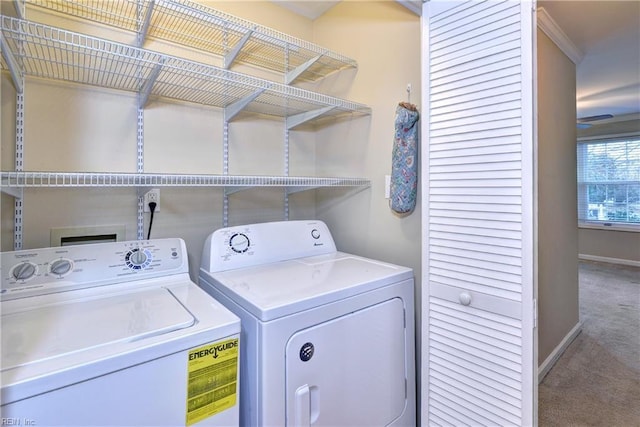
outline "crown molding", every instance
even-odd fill
[[[548,13],[544,8],[541,7],[536,9],[537,15],[537,25],[563,52],[573,62],[577,65],[582,61],[584,54],[570,39]]]
[[[411,11],[415,14],[419,16],[421,16],[422,12],[422,3],[427,0],[396,0],[397,2],[405,7]]]

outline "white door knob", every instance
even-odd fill
[[[464,292],[459,295],[459,301],[462,305],[466,306],[470,305],[471,301],[471,296],[468,292]]]

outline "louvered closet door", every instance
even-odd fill
[[[534,289],[534,225],[533,46],[534,42],[533,5],[529,2],[505,1],[433,2],[425,3],[423,13],[423,185],[424,197],[423,360],[422,425],[452,425],[526,426],[536,424],[536,411]]]

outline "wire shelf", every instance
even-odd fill
[[[158,187],[219,187],[243,189],[249,187],[280,187],[303,190],[324,187],[366,187],[370,186],[370,181],[362,178],[330,177],[298,177],[247,175],[203,175],[128,173],[72,172],[4,172],[0,172],[2,189],[44,187],[145,187],[149,186]]]
[[[2,15],[2,36],[21,73],[25,75],[72,82],[140,93],[146,90],[150,96],[184,101],[224,108],[242,103],[241,111],[279,117],[289,117],[326,109],[314,119],[347,115],[369,115],[372,109],[364,105],[298,88],[195,62],[40,24]],[[6,62],[3,54],[2,67],[8,68]]]
[[[285,74],[317,57],[317,60],[296,78],[303,81],[316,81],[336,71],[357,67],[356,61],[345,56],[311,43],[254,23],[196,3],[184,0],[114,0],[89,2],[85,0],[26,0],[27,4],[94,21],[138,33],[144,28],[148,38],[164,40],[198,49],[220,56],[228,55],[236,46],[242,43],[243,37],[248,37],[235,59],[235,62],[256,66]]]

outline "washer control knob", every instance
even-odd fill
[[[147,258],[146,254],[142,251],[138,249],[137,249],[133,251],[132,252],[130,258],[131,263],[135,265],[142,265],[147,259]]]
[[[141,248],[134,248],[127,253],[125,257],[125,262],[128,267],[133,270],[140,270],[144,269],[149,266],[152,260],[151,253]]]
[[[60,259],[53,261],[50,265],[50,273],[57,275],[62,275],[66,274],[71,271],[73,265],[71,261],[67,259]]]
[[[247,235],[240,233],[236,233],[231,236],[229,241],[229,245],[234,252],[238,253],[242,253],[247,252],[250,246],[250,241]]]
[[[12,273],[13,277],[17,280],[26,280],[30,278],[35,275],[37,271],[37,267],[35,264],[28,262],[24,262],[17,265],[13,268]]]
[[[315,229],[314,228],[311,232],[311,236],[315,239],[319,239],[321,235],[320,234],[319,230]]]

